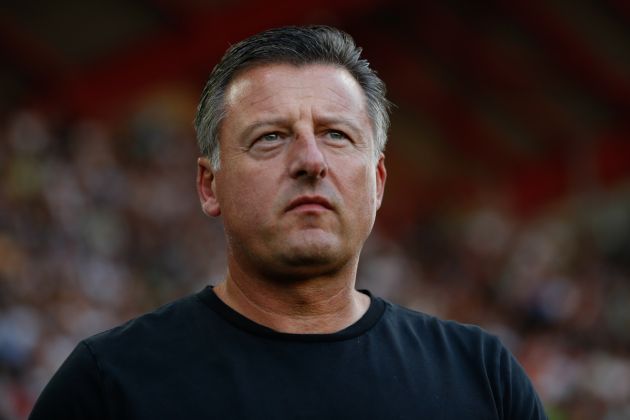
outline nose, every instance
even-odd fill
[[[299,133],[295,138],[291,147],[289,171],[292,178],[299,178],[320,179],[326,176],[328,169],[326,159],[317,140],[316,136],[311,133]]]

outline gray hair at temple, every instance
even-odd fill
[[[213,168],[218,170],[220,160],[219,156],[218,137],[220,124],[225,115],[224,102],[225,92],[229,84],[239,72],[257,65],[279,63],[291,64],[297,66],[312,64],[329,64],[346,69],[355,79],[361,87],[367,99],[367,108],[375,138],[375,159],[384,150],[387,139],[390,103],[386,98],[386,88],[383,82],[370,67],[368,61],[361,58],[362,49],[356,46],[351,36],[337,29],[326,26],[317,26],[297,27],[293,26],[268,30],[252,36],[230,47],[221,60],[213,69],[203,90],[195,121],[198,143],[203,155],[209,157]]]

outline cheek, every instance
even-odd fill
[[[275,211],[274,198],[277,194],[278,185],[269,174],[262,170],[255,171],[242,168],[235,174],[224,173],[217,186],[217,194],[222,211],[226,228],[234,230],[251,230],[269,223],[270,214]],[[263,177],[261,173],[267,174]]]
[[[354,212],[358,215],[366,216],[370,217],[374,212],[374,208],[376,203],[376,185],[373,170],[362,165],[361,167],[352,168],[346,167],[346,175],[343,182],[344,194],[350,202],[348,204],[352,205]]]
[[[248,185],[230,192],[228,203],[229,209],[233,214],[242,219],[246,218],[254,223],[260,221],[262,217],[261,210],[269,208],[269,196],[263,188],[255,188],[250,185]]]

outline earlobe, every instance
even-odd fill
[[[385,186],[387,175],[387,173],[384,161],[385,157],[383,153],[381,153],[375,169],[376,171],[376,199],[377,209],[379,209],[381,205],[384,193]]]
[[[207,215],[213,217],[218,217],[221,213],[219,203],[216,194],[216,178],[209,159],[205,157],[200,157],[197,161],[197,179],[196,181],[198,194],[203,212]]]

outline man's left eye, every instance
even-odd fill
[[[332,130],[328,132],[328,136],[332,139],[339,140],[346,139],[347,137],[345,134],[339,131]]]
[[[275,133],[268,133],[261,136],[261,140],[266,141],[274,141],[279,139],[279,134],[274,132]]]

